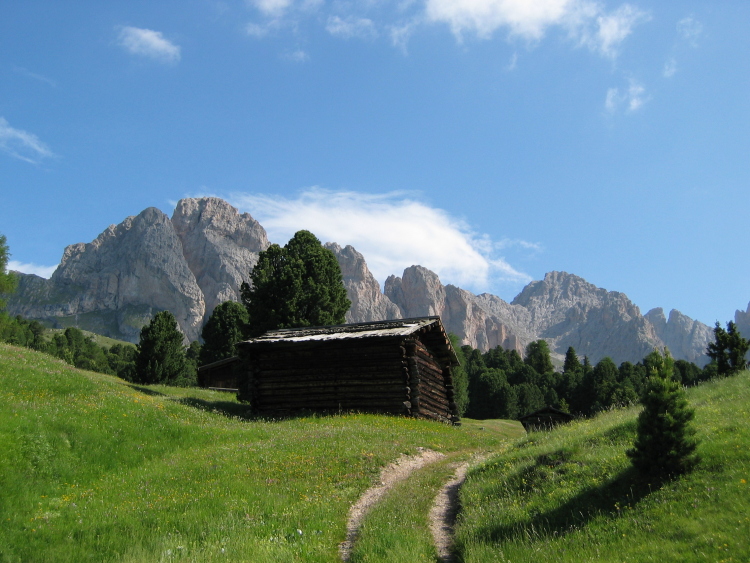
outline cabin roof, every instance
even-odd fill
[[[425,331],[433,332],[437,329],[442,337],[440,343],[445,348],[454,364],[458,364],[457,357],[438,316],[422,317],[326,326],[295,328],[271,330],[258,337],[239,343],[241,345],[250,345],[266,343],[306,343],[340,341],[350,341],[360,339],[376,339],[408,336]]]

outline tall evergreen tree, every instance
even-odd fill
[[[241,289],[241,299],[249,315],[248,332],[249,336],[258,336],[272,329],[339,324],[344,322],[346,313],[351,304],[346,294],[339,265],[334,254],[322,246],[319,240],[309,231],[298,231],[283,248],[274,244],[260,254],[258,262],[250,274],[251,284],[243,283]]]
[[[554,372],[554,367],[552,363],[549,348],[547,342],[542,339],[529,343],[526,348],[526,356],[524,360],[525,363],[530,366],[540,375]]]
[[[199,366],[206,365],[235,355],[234,345],[243,339],[245,327],[248,321],[248,314],[246,309],[239,303],[232,301],[226,301],[215,308],[203,329],[201,335],[204,342],[200,350],[198,361]]]
[[[699,460],[695,452],[697,445],[695,430],[690,423],[694,416],[694,411],[689,406],[682,387],[673,377],[674,363],[666,348],[661,362],[653,368],[652,373],[648,380],[646,391],[642,399],[643,409],[637,419],[637,434],[633,448],[626,452],[634,466],[644,476],[664,478],[689,471]]]
[[[730,375],[739,372],[747,367],[746,355],[750,346],[750,342],[746,339],[742,337],[734,322],[731,321],[727,323],[727,330],[722,329],[719,322],[716,322],[714,332],[715,338],[715,342],[708,344],[707,351],[707,355],[716,363],[718,375]]]
[[[168,311],[161,311],[155,315],[151,321],[141,329],[134,379],[136,383],[152,384],[157,383],[173,384],[188,379],[186,359],[183,344],[183,336],[172,313]]]
[[[464,368],[466,361],[464,357],[459,338],[455,334],[449,333],[448,335],[459,361],[459,365],[452,368],[454,392],[454,400],[457,406],[459,412],[459,416],[464,416],[469,407],[469,385],[468,376]]]
[[[582,366],[579,360],[575,350],[571,345],[566,352],[563,369],[563,373],[567,373],[578,372],[582,371]]]
[[[5,305],[5,300],[2,298],[15,290],[17,282],[16,277],[12,274],[6,271],[10,255],[5,235],[0,235],[0,310],[4,309]]]

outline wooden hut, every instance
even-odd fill
[[[534,412],[524,416],[519,419],[524,428],[527,432],[542,430],[549,430],[558,425],[572,421],[575,417],[570,414],[550,406],[547,406]]]
[[[419,318],[270,331],[259,337],[238,344],[239,368],[238,373],[239,399],[249,401],[255,412],[261,415],[282,416],[305,410],[326,411],[355,411],[399,414],[458,423],[459,415],[454,399],[451,367],[459,364],[456,355],[439,317]]]
[[[198,382],[199,386],[213,390],[238,392],[237,375],[237,371],[239,358],[235,356],[198,367]]]

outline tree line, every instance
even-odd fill
[[[217,306],[203,328],[200,342],[195,341],[186,346],[174,316],[168,311],[159,312],[141,331],[138,345],[120,344],[107,348],[99,345],[75,327],[47,338],[42,324],[2,313],[4,302],[0,299],[0,340],[50,353],[77,367],[116,375],[131,382],[147,384],[197,385],[197,367],[233,356],[235,343],[274,329],[344,323],[349,304],[336,257],[309,231],[298,231],[284,247],[274,244],[260,254],[258,262],[241,288],[241,303],[229,301]],[[452,339],[460,362],[454,377],[456,399],[461,415],[476,419],[495,418],[516,419],[545,406],[552,406],[571,413],[587,416],[608,408],[637,402],[644,395],[650,375],[664,363],[661,354],[655,350],[638,363],[624,362],[618,366],[607,356],[592,366],[587,357],[580,358],[571,346],[567,351],[562,371],[555,370],[547,343],[541,339],[527,345],[523,358],[518,351],[498,347],[483,353],[469,346],[460,346],[455,335]],[[729,321],[726,331],[717,323],[714,330],[715,342],[709,344],[707,352],[712,361],[703,368],[684,360],[672,361],[669,370],[677,384],[687,386],[744,369],[748,343],[739,333],[735,324]],[[5,238],[0,234],[0,298],[13,290],[16,281],[6,270],[8,250]]]
[[[516,419],[546,406],[551,406],[573,414],[588,416],[612,407],[636,403],[642,397],[649,378],[663,363],[662,355],[656,349],[636,364],[626,361],[617,366],[609,356],[592,365],[585,355],[581,361],[573,347],[568,347],[561,372],[555,370],[547,343],[543,340],[537,340],[527,345],[524,358],[515,350],[506,350],[499,346],[484,353],[469,346],[462,346],[458,351],[461,365],[457,370],[467,381],[466,397],[460,400],[464,416],[477,419],[494,418]],[[709,344],[707,354],[712,360],[703,368],[685,360],[672,361],[670,371],[676,382],[683,386],[691,386],[718,376],[730,375],[746,367],[745,356],[748,350],[748,341],[741,337],[734,322],[728,322],[726,331],[717,323],[714,330],[715,342]]]

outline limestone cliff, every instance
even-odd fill
[[[242,282],[249,280],[249,274],[256,264],[260,252],[270,246],[266,234],[262,226],[247,213],[243,214],[222,199],[208,197],[199,199],[184,199],[179,201],[172,216],[172,223],[181,242],[183,255],[204,296],[206,321],[218,304],[228,300],[240,301],[239,289]]]
[[[137,342],[141,328],[160,310],[168,310],[174,314],[187,340],[197,339],[208,316],[217,304],[228,299],[239,300],[239,287],[257,262],[259,252],[269,246],[265,231],[249,214],[241,214],[226,202],[217,198],[182,199],[177,205],[172,219],[157,209],[151,208],[108,228],[90,243],[72,244],[65,249],[60,265],[49,280],[29,275],[20,275],[20,287],[9,303],[9,312],[48,321],[59,326],[73,325],[116,338]]]
[[[349,245],[343,248],[335,243],[326,243],[324,246],[333,253],[336,257],[342,272],[342,276],[348,297],[352,304],[346,315],[346,322],[351,323],[393,319],[405,317],[398,307],[393,303],[381,292],[380,285],[369,270],[362,255]]]
[[[48,281],[24,280],[23,284],[45,298],[40,300],[19,291],[20,303],[14,300],[10,307],[14,313],[40,319],[63,318],[63,325],[72,324],[136,342],[140,329],[159,310],[171,310],[188,339],[196,339],[200,332],[205,311],[203,295],[182,254],[182,245],[169,218],[156,208],[148,208],[136,216],[127,217],[120,225],[111,225],[92,242],[69,245],[65,250],[60,264]]]
[[[91,243],[67,246],[60,265],[50,280],[22,274],[18,292],[8,300],[9,312],[66,326],[76,325],[99,333],[136,342],[141,328],[158,310],[171,310],[188,340],[196,339],[213,308],[223,300],[239,300],[239,288],[259,259],[258,253],[270,246],[264,229],[257,221],[218,198],[181,199],[171,219],[154,207],[107,229]],[[348,323],[440,314],[445,327],[467,344],[485,351],[498,346],[523,352],[527,344],[542,337],[547,341],[554,356],[561,359],[570,345],[594,362],[608,355],[616,362],[638,361],[656,347],[668,346],[674,356],[704,364],[706,344],[713,336],[710,328],[673,310],[668,319],[660,308],[644,315],[624,294],[596,287],[580,277],[563,272],[549,272],[542,280],[529,283],[511,303],[490,294],[477,295],[453,285],[443,285],[436,273],[417,265],[406,268],[400,277],[389,276],[382,289],[369,270],[363,256],[352,247],[326,243],[339,262],[351,307],[346,317]],[[742,333],[750,333],[750,304],[747,312],[737,311],[737,323]]]

